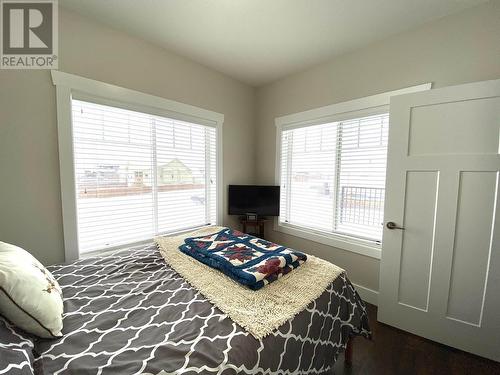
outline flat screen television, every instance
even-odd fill
[[[229,185],[228,200],[228,210],[229,215],[244,215],[249,213],[256,214],[259,216],[279,216],[280,187],[278,186],[237,185]]]

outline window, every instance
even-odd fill
[[[79,250],[83,252],[149,239],[160,233],[167,233],[209,224],[216,223],[216,132],[215,128],[134,111],[72,99],[73,132],[78,234]]]
[[[276,183],[281,185],[280,216],[275,222],[274,230],[374,258],[380,259],[384,215],[385,181],[389,128],[389,106],[392,97],[431,89],[431,83],[427,83],[287,115],[274,119],[277,127]]]
[[[326,232],[339,234],[380,243],[382,236],[382,230],[388,130],[388,113],[360,118],[283,130],[281,138],[281,195],[280,222]]]
[[[65,259],[71,261],[79,258],[82,253],[119,247],[150,240],[157,235],[180,232],[209,224],[220,224],[222,220],[222,128],[225,115],[205,109],[67,73],[53,70],[50,75],[56,88],[57,106],[57,121]]]

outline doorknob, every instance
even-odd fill
[[[386,226],[387,228],[392,230],[395,229],[403,230],[406,228],[398,226],[396,223],[390,221],[388,222],[387,222]]]

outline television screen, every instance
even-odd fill
[[[229,185],[228,201],[229,215],[244,215],[248,213],[254,213],[260,216],[279,216],[280,186],[266,186],[244,185]]]

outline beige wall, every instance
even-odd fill
[[[259,183],[274,183],[275,131],[274,121],[276,117],[365,96],[427,82],[434,82],[434,88],[468,82],[500,78],[500,1],[495,0],[484,5],[456,14],[335,59],[316,67],[260,88],[257,92],[257,177]],[[271,239],[323,257],[346,269],[352,281],[378,291],[379,260],[374,259],[272,231],[268,228]]]
[[[231,183],[253,183],[255,176],[254,153],[254,106],[255,90],[224,75],[182,58],[141,40],[92,22],[73,13],[61,9],[60,16],[59,49],[60,53],[59,70],[110,83],[219,112],[225,114],[224,133],[224,185]],[[0,240],[20,245],[28,249],[43,262],[47,264],[63,261],[63,234],[60,195],[55,92],[49,71],[0,71]]]

